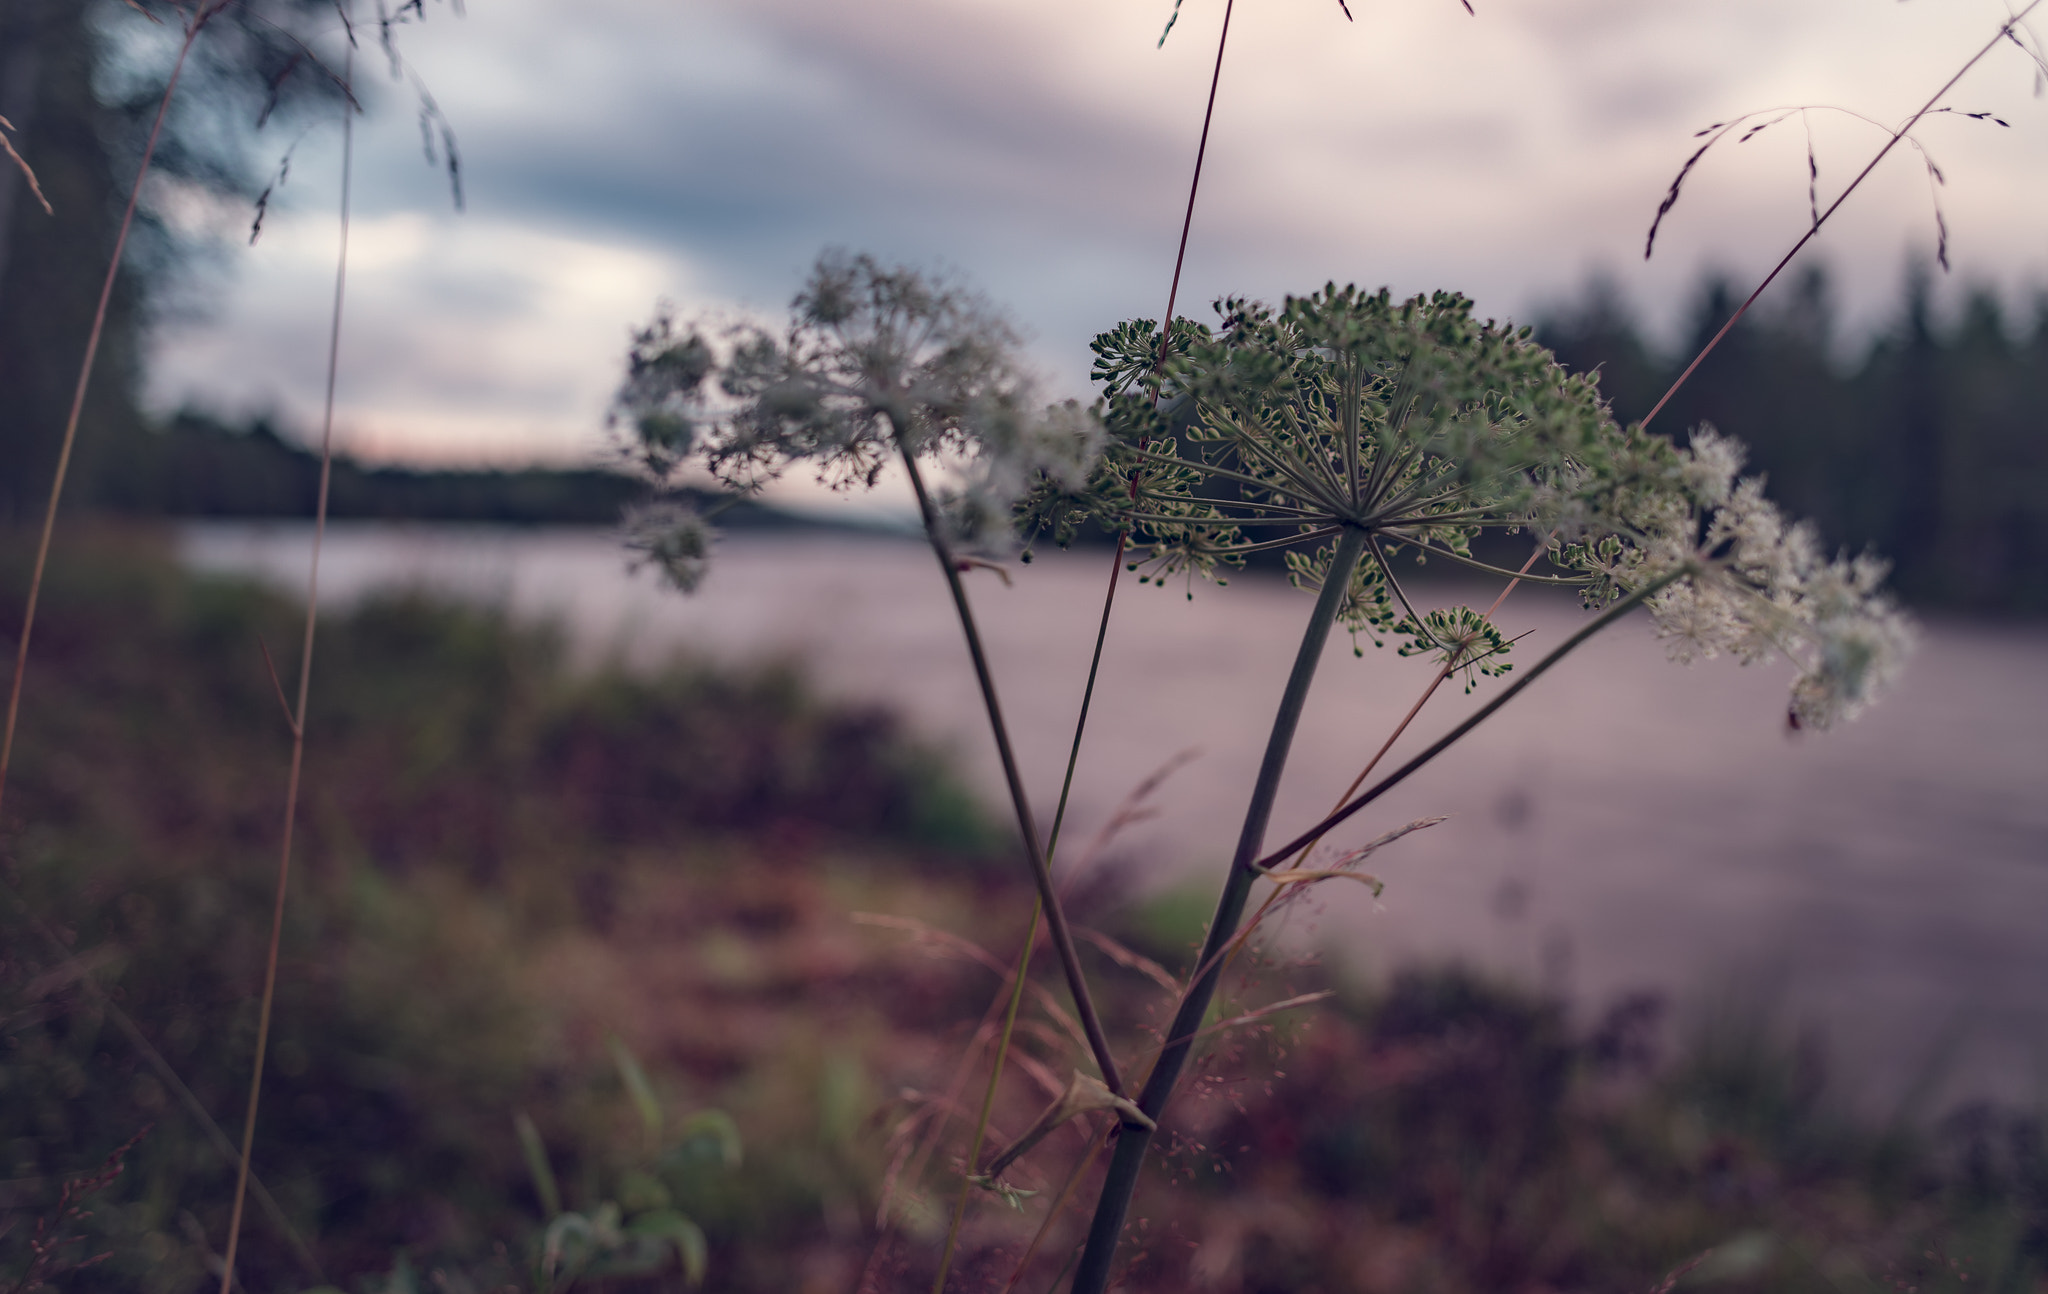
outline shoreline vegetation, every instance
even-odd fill
[[[487,1290],[515,1278],[546,1217],[514,1120],[533,1128],[566,1211],[673,1206],[704,1228],[713,1289],[879,1289],[932,1261],[955,1168],[916,1154],[933,1120],[965,1101],[949,1087],[1029,896],[996,822],[883,714],[817,703],[791,672],[719,673],[684,660],[649,674],[566,670],[558,631],[415,595],[377,599],[332,622],[308,786],[305,888],[292,902],[274,1068],[255,1171],[333,1288]],[[2048,1168],[2038,1115],[1978,1106],[1861,1120],[1832,1094],[1816,1047],[1752,1014],[1676,1025],[1650,997],[1574,1005],[1454,967],[1415,967],[1222,1034],[1174,1110],[1174,1144],[1134,1204],[1130,1290],[1646,1289],[1704,1252],[1688,1281],[1749,1290],[2034,1288],[2048,1253]],[[72,1289],[182,1290],[202,1281],[232,1168],[124,1028],[133,1028],[222,1124],[236,1113],[281,731],[258,643],[289,634],[292,604],[249,583],[180,573],[146,527],[79,529],[51,568],[38,740],[25,750],[5,829],[8,901],[0,906],[0,1271],[12,1279],[64,1190],[140,1133],[115,1176],[48,1234],[74,1237],[56,1269]],[[1161,1027],[1171,999],[1155,978],[1186,973],[1201,919],[1185,901],[1135,897],[1110,866],[1082,873],[1104,1013],[1121,1033]],[[991,1130],[1014,1137],[1043,1103],[1072,1038],[1020,1036]],[[277,1225],[252,1211],[239,1264],[251,1289],[314,1288]],[[960,1237],[961,1289],[998,1281],[1015,1265],[1015,1233],[991,1210]],[[1251,1014],[1327,974],[1268,962],[1230,976],[1225,1010]],[[642,1090],[686,1136],[651,1153]],[[578,1284],[611,1291],[674,1287],[673,1273]],[[729,1118],[736,1142],[701,1136],[707,1110]],[[1046,956],[1030,982],[1057,996],[1060,973]],[[1024,1166],[1014,1187],[1056,1192]]]

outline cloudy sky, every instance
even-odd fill
[[[357,137],[356,208],[338,428],[351,449],[378,459],[445,462],[587,459],[596,453],[627,329],[664,297],[686,312],[779,311],[825,245],[956,271],[1012,311],[1055,389],[1084,394],[1087,338],[1118,319],[1161,312],[1225,0],[1188,0],[1160,49],[1168,0],[469,0],[465,18],[436,5],[403,46],[460,137],[468,210],[454,214],[441,176],[423,163],[411,90],[389,83]],[[2001,0],[1480,0],[1353,0],[1349,22],[1335,0],[1240,0],[1235,9],[1179,309],[1199,315],[1225,290],[1274,298],[1336,279],[1409,291],[1457,287],[1491,313],[1528,319],[1602,272],[1659,328],[1674,329],[1707,267],[1754,280],[1806,227],[1808,125],[1825,205],[1884,141],[1879,126],[1819,110],[1708,154],[1645,265],[1645,227],[1700,127],[1752,109],[1827,103],[1891,124],[1911,112],[1993,34],[2009,12]],[[333,265],[338,131],[307,136],[259,245],[232,253],[207,320],[170,329],[158,345],[153,400],[316,425]],[[2009,130],[1951,115],[1924,123],[1919,136],[1948,178],[1940,193],[1955,266],[1948,291],[1981,281],[2025,309],[2048,284],[2048,107],[2026,55],[2006,45],[1965,78],[1947,102],[2005,117]],[[1918,154],[1899,148],[1818,240],[1849,330],[1874,327],[1894,301],[1907,260],[1934,252],[1930,183]]]

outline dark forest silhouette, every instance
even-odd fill
[[[1921,605],[2038,613],[2048,609],[2048,339],[2048,298],[2043,298],[2029,324],[2015,328],[1987,289],[1970,290],[1952,323],[1938,319],[1929,274],[1909,270],[1894,317],[1850,364],[1839,361],[1826,272],[1812,268],[1743,320],[1659,416],[1658,429],[1677,436],[1705,421],[1749,444],[1752,470],[1768,474],[1772,495],[1793,513],[1814,518],[1829,545],[1878,551],[1895,561],[1895,584],[1906,598]],[[1640,418],[1740,300],[1731,283],[1709,279],[1698,292],[1683,357],[1658,354],[1608,288],[1596,283],[1574,304],[1539,323],[1539,336],[1574,368],[1600,367],[1603,388],[1623,420]]]

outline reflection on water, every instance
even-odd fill
[[[1595,1002],[1628,987],[1691,989],[1744,977],[1825,1026],[1850,1084],[1881,1100],[1960,1029],[1956,1088],[2030,1098],[2048,1075],[2048,681],[2048,629],[1934,623],[1898,692],[1861,721],[1829,734],[1788,734],[1783,719],[1787,669],[1670,665],[1642,622],[1596,639],[1451,753],[1377,806],[1335,843],[1356,842],[1420,815],[1452,815],[1374,859],[1389,888],[1376,906],[1359,892],[1329,895],[1301,928],[1358,964],[1449,953],[1554,981]],[[1000,787],[967,660],[929,553],[914,542],[834,535],[734,536],[725,542],[703,591],[687,600],[627,572],[611,534],[375,526],[333,532],[322,582],[334,602],[391,582],[423,582],[563,619],[581,649],[647,660],[680,646],[728,660],[800,658],[826,691],[893,703],[995,794]],[[1161,591],[1124,577],[1067,838],[1084,841],[1140,778],[1186,748],[1202,751],[1159,795],[1162,816],[1127,833],[1114,847],[1157,878],[1213,881],[1230,847],[1309,599],[1273,579],[1240,576],[1229,588]],[[1013,570],[1014,585],[977,573],[971,586],[1041,817],[1055,797],[1107,573],[1105,554],[1051,555]],[[1362,661],[1337,634],[1303,723],[1273,825],[1277,841],[1325,811],[1429,678],[1429,666],[1368,647]],[[198,525],[185,532],[187,560],[199,567],[302,579],[309,532],[302,526]],[[1517,593],[1500,614],[1530,662],[1581,619],[1575,604],[1545,593]],[[1422,745],[1478,700],[1446,690],[1392,756]]]

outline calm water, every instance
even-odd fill
[[[1624,624],[1590,644],[1343,836],[1354,843],[1423,814],[1451,816],[1373,860],[1389,887],[1376,905],[1356,886],[1293,919],[1334,957],[1368,967],[1415,956],[1459,956],[1550,981],[1593,1006],[1623,989],[1659,986],[1693,1002],[1742,984],[1827,1031],[1844,1084],[1882,1102],[1939,1052],[1952,1062],[1951,1091],[2034,1099],[2048,1070],[2048,628],[1934,622],[1899,691],[1861,721],[1829,734],[1787,734],[1783,721],[1787,669],[1669,664],[1644,623]],[[378,526],[333,531],[323,581],[333,605],[391,583],[424,583],[563,620],[581,651],[648,661],[680,647],[728,660],[799,659],[828,693],[891,703],[995,796],[1000,786],[964,651],[930,553],[913,542],[833,535],[730,537],[701,593],[687,600],[627,571],[611,534]],[[1213,883],[1230,847],[1309,599],[1278,581],[1249,576],[1186,598],[1125,579],[1079,774],[1069,840],[1087,840],[1143,776],[1182,751],[1199,751],[1155,797],[1161,815],[1125,833],[1108,849],[1155,883]],[[1038,810],[1051,812],[1106,577],[1106,554],[1051,555],[1013,571],[1013,586],[980,572],[970,582]],[[1275,841],[1323,813],[1429,679],[1429,667],[1372,649],[1358,661],[1340,633],[1330,646],[1275,815]],[[200,525],[185,531],[187,561],[198,567],[302,581],[309,533],[303,526]],[[1569,600],[1518,592],[1499,616],[1531,662],[1581,619]],[[1442,691],[1392,757],[1425,743],[1479,699]],[[1491,600],[1493,589],[1434,589],[1436,596]]]

